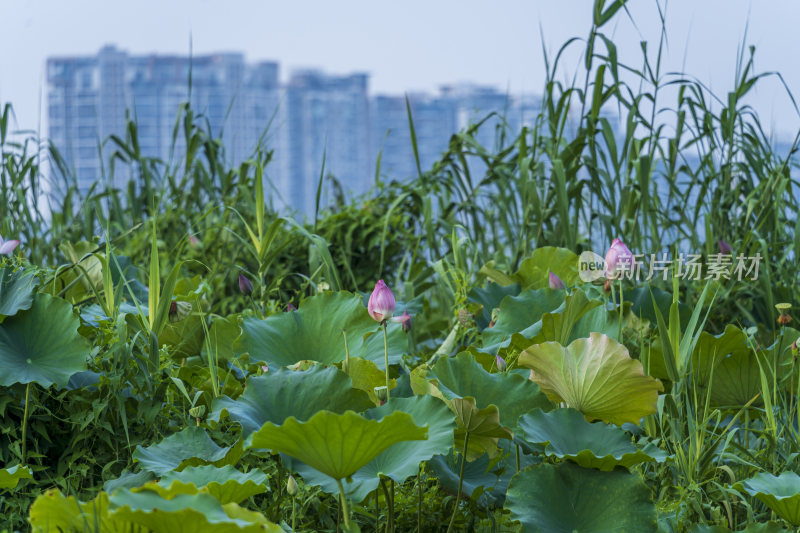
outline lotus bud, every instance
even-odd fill
[[[564,283],[559,276],[554,273],[555,272],[550,271],[549,276],[549,285],[551,289],[556,290],[560,290],[566,288]]]
[[[268,373],[269,370],[268,365],[261,365],[261,369],[263,373]]]
[[[608,250],[605,258],[606,266],[606,279],[617,279],[621,277],[621,273],[625,271],[633,271],[635,264],[634,258],[632,253],[621,239],[615,238],[612,242],[611,246]]]
[[[381,403],[381,405],[386,402],[388,395],[388,389],[385,385],[383,386],[378,386],[374,388],[374,392],[376,397]]]
[[[238,283],[240,291],[244,294],[247,295],[251,294],[253,290],[253,286],[252,283],[243,273],[239,272],[238,277]]]
[[[396,304],[394,296],[392,292],[383,280],[378,280],[368,302],[368,311],[371,317],[375,320],[382,323],[391,318],[394,312]]]
[[[505,372],[507,368],[507,366],[505,360],[499,355],[496,356],[496,361],[497,367],[500,372]]]
[[[730,244],[723,240],[718,240],[718,245],[719,251],[721,255],[731,255],[732,253],[732,249]]]
[[[5,241],[0,235],[0,255],[10,255],[14,250],[21,242],[18,240],[13,240]]]
[[[296,307],[290,302],[288,303],[287,304],[287,312],[292,312],[297,311],[297,307]]]
[[[408,332],[411,328],[412,322],[412,316],[407,313],[405,310],[402,316],[398,317],[392,317],[391,320],[393,322],[400,323],[404,332]]]
[[[296,496],[298,490],[298,486],[294,477],[290,474],[287,481],[286,489],[288,494],[292,497]]]
[[[193,247],[197,247],[201,244],[199,239],[194,235],[189,235],[188,239],[191,246]]]

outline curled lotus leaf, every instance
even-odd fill
[[[787,471],[777,476],[764,472],[757,474],[753,477],[735,484],[734,488],[755,497],[772,510],[779,516],[794,526],[800,526],[800,477],[796,473]]]
[[[204,429],[196,426],[190,426],[170,436],[157,443],[147,447],[138,446],[133,454],[133,459],[139,462],[144,469],[159,475],[163,475],[173,470],[181,470],[189,466],[212,464],[219,466],[235,463],[242,454],[242,442],[238,441],[236,445],[231,447],[220,447],[211,438]]]
[[[229,465],[218,467],[210,465],[188,467],[180,471],[172,471],[164,474],[157,484],[161,487],[170,488],[176,484],[190,484],[210,494],[222,503],[240,503],[251,496],[266,492],[269,488],[266,474],[259,470],[254,470],[244,473]]]

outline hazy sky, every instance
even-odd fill
[[[104,0],[0,0],[0,102],[12,102],[21,128],[36,129],[40,123],[39,96],[45,91],[44,62],[51,55],[93,54],[108,42],[134,53],[189,53],[190,34],[195,54],[222,51],[244,51],[248,60],[279,60],[284,78],[292,67],[319,67],[336,74],[361,70],[371,73],[371,92],[401,93],[416,90],[432,90],[444,83],[468,81],[495,85],[513,92],[540,91],[544,74],[542,39],[552,53],[571,36],[585,38],[591,25],[592,0],[408,0],[389,2],[338,0],[329,1],[181,0],[139,0],[135,2]],[[682,70],[709,84],[722,97],[733,86],[736,52],[749,21],[747,44],[756,45],[756,68],[760,71],[780,70],[790,89],[800,95],[800,30],[800,2],[793,0],[673,0],[666,3],[669,48],[664,70]],[[637,66],[641,64],[640,39],[657,46],[660,24],[655,0],[629,2],[635,24],[623,13],[602,30],[616,39],[622,60]],[[795,133],[800,121],[779,81],[775,77],[762,83],[750,101],[759,110],[764,127],[774,126],[783,135]],[[579,45],[565,61],[564,78],[577,68]]]

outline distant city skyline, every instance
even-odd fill
[[[204,0],[144,1],[125,11],[112,3],[84,0],[67,3],[23,1],[3,3],[3,31],[0,35],[0,101],[13,103],[19,128],[45,131],[45,57],[94,54],[105,42],[114,42],[134,54],[189,54],[191,40],[195,56],[226,50],[243,52],[249,61],[274,60],[286,66],[319,68],[329,73],[369,72],[375,93],[385,94],[432,91],[441,84],[467,82],[494,86],[514,94],[541,91],[545,71],[542,43],[552,57],[569,37],[585,38],[591,25],[592,1],[532,2],[525,0],[498,0],[490,4],[476,0],[429,2],[410,0],[401,6],[379,5],[368,1],[283,3],[243,0],[220,10],[218,3]],[[800,3],[790,0],[754,3],[750,0],[661,1],[666,10],[667,42],[663,64],[664,71],[683,71],[705,83],[722,98],[733,85],[737,49],[747,32],[746,44],[756,44],[756,71],[780,71],[789,88],[800,95],[800,74],[794,58],[800,39],[793,22],[800,19]],[[616,40],[621,60],[635,67],[641,64],[639,41],[647,40],[654,51],[662,27],[655,1],[628,3],[629,14],[621,12],[602,31]],[[782,135],[795,134],[800,121],[777,76],[764,80],[747,99],[759,112],[764,126]],[[581,61],[582,43],[578,41],[563,58],[561,79],[568,80]]]
[[[288,208],[312,216],[320,174],[336,177],[344,192],[357,195],[367,192],[374,183],[375,164],[381,152],[381,177],[404,180],[417,175],[417,165],[410,132],[406,97],[413,116],[420,167],[428,170],[447,148],[451,135],[495,113],[475,135],[477,141],[491,151],[496,150],[496,127],[503,120],[512,133],[532,124],[540,109],[540,99],[530,95],[510,95],[490,86],[470,84],[442,86],[436,93],[416,92],[403,96],[375,94],[369,90],[369,74],[357,72],[339,75],[313,69],[292,69],[287,82],[280,82],[280,63],[269,61],[247,62],[243,54],[230,52],[188,57],[177,55],[134,55],[108,44],[91,56],[56,56],[47,60],[47,106],[48,128],[46,134],[60,154],[67,175],[75,180],[81,194],[99,182],[124,189],[131,174],[124,165],[108,166],[116,147],[106,143],[100,155],[101,142],[114,135],[125,139],[127,115],[136,119],[137,142],[141,155],[165,162],[180,160],[186,149],[183,131],[174,130],[181,103],[189,101],[196,116],[209,126],[212,137],[221,136],[228,164],[236,165],[253,156],[258,146],[274,152],[264,175],[272,184],[264,189],[277,208]]]

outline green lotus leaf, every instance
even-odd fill
[[[280,427],[268,422],[263,427],[248,438],[246,448],[265,448],[284,453],[337,480],[349,478],[390,446],[403,441],[427,439],[428,428],[415,426],[413,417],[408,413],[397,411],[378,421],[368,419],[352,411],[339,414],[328,411],[320,411],[306,422],[300,422],[291,416]]]
[[[547,413],[538,409],[521,417],[519,423],[520,437],[530,444],[545,444],[544,454],[569,459],[583,467],[609,471],[618,466],[629,467],[642,462],[663,461],[667,455],[654,446],[644,451],[633,445],[630,436],[624,431],[601,422],[589,424],[580,412],[573,409],[557,409]]]
[[[723,407],[741,407],[761,393],[761,367],[768,373],[768,378],[771,382],[771,365],[766,363],[773,358],[768,352],[773,349],[778,350],[778,345],[763,351],[755,351],[744,332],[736,326],[728,325],[720,335],[713,335],[707,332],[701,333],[692,356],[697,382],[706,389],[711,384],[710,398],[712,405]],[[790,349],[792,338],[783,342],[786,352],[779,355],[779,363],[784,364],[791,362]],[[753,404],[764,405],[762,400],[759,396]],[[790,369],[785,374],[791,374]]]
[[[301,421],[309,420],[318,411],[325,410],[340,413],[350,410],[359,412],[374,406],[366,392],[352,388],[351,378],[336,368],[316,365],[304,371],[294,371],[286,369],[271,370],[266,374],[248,378],[245,390],[236,401],[224,396],[213,401],[209,420],[219,420],[223,412],[242,426],[242,435],[246,437],[263,426],[267,421],[280,426],[289,416]]]
[[[131,457],[141,464],[142,468],[158,475],[164,475],[173,470],[181,470],[189,466],[212,464],[219,466],[235,463],[242,454],[241,441],[232,447],[219,447],[202,428],[195,426],[190,426],[170,436],[155,444],[148,447],[138,446]]]
[[[149,482],[154,480],[156,476],[152,472],[145,470],[135,473],[134,473],[126,469],[117,478],[106,481],[103,485],[103,490],[107,493],[113,493],[116,489],[126,488],[128,489],[142,486]]]
[[[245,318],[242,327],[243,332],[236,345],[239,351],[248,352],[252,361],[266,361],[270,369],[291,365],[303,360],[313,360],[325,364],[334,364],[344,360],[346,355],[343,331],[346,332],[350,355],[374,361],[380,368],[384,369],[384,350],[383,333],[379,331],[378,323],[370,317],[359,296],[344,292],[324,292],[303,301],[298,311],[277,314],[262,320],[251,318]],[[407,337],[398,324],[388,324],[388,335],[389,365],[402,363],[402,354],[407,351],[408,343]]]
[[[155,491],[141,491],[135,492],[122,489],[110,496],[111,515],[116,519],[147,528],[151,533],[194,533],[199,531],[213,533],[241,533],[258,532],[283,533],[279,525],[269,522],[262,514],[242,509],[235,504],[222,505],[213,495],[203,493],[191,494],[179,494],[170,499],[164,499]]]
[[[203,327],[203,319],[196,303],[180,300],[191,306],[191,310],[187,316],[180,320],[175,322],[168,321],[158,338],[159,345],[165,345],[170,348],[170,352],[177,360],[199,354],[203,348],[205,335]]]
[[[800,476],[793,472],[784,472],[777,476],[763,472],[748,479],[734,484],[734,488],[755,497],[772,510],[779,516],[794,526],[800,526]]]
[[[644,286],[624,291],[624,301],[632,303],[631,311],[634,315],[647,320],[652,324],[657,324],[656,308],[660,311],[661,315],[666,319],[669,315],[672,302],[672,294],[656,287]],[[691,315],[691,309],[683,303],[679,302],[679,315],[682,326],[686,325]]]
[[[427,425],[429,429],[428,439],[398,442],[381,453],[352,475],[352,480],[344,483],[345,491],[353,501],[362,501],[378,486],[380,476],[388,477],[400,483],[417,474],[421,462],[431,459],[434,455],[447,453],[453,445],[453,433],[455,426],[453,412],[440,400],[430,396],[418,396],[407,398],[397,398],[393,396],[386,404],[369,410],[364,413],[365,418],[372,420],[379,420],[397,411],[410,414],[415,424],[419,426]],[[338,493],[337,484],[329,477],[321,474],[316,470],[301,463],[296,465],[298,471],[307,484],[321,486],[327,493]]]
[[[485,287],[473,288],[467,295],[468,301],[482,305],[482,311],[476,318],[478,327],[482,330],[488,327],[492,317],[492,312],[495,308],[499,308],[502,301],[506,296],[517,296],[520,292],[520,288],[518,284],[503,286],[497,283],[488,283]]]
[[[37,497],[30,509],[28,518],[32,531],[36,533],[44,533],[58,531],[70,532],[75,531],[131,531],[131,524],[120,518],[111,516],[109,512],[109,501],[107,493],[102,492],[93,500],[86,502],[82,502],[71,496],[66,497],[57,489],[51,489]]]
[[[463,473],[462,494],[474,500],[483,508],[494,508],[501,507],[504,503],[508,486],[512,477],[516,472],[516,446],[511,440],[502,439],[497,442],[501,452],[494,460],[484,454],[476,460],[465,464]],[[461,472],[461,455],[454,453],[433,457],[428,463],[432,472],[438,479],[439,483],[444,490],[455,496],[458,490],[459,476]],[[541,463],[541,457],[519,452],[520,468],[525,468],[533,464]]]
[[[474,398],[468,397],[466,398],[454,398],[450,403],[451,407],[456,414],[456,421],[458,426],[454,434],[454,447],[458,450],[463,450],[465,441],[468,433],[469,437],[467,444],[466,456],[468,461],[474,461],[486,452],[491,459],[499,453],[498,439],[513,439],[513,434],[511,430],[501,424],[498,409],[494,404],[482,409],[478,409]]]
[[[253,470],[245,474],[229,465],[220,468],[211,465],[188,467],[178,472],[172,471],[163,475],[157,484],[165,489],[177,484],[190,484],[209,493],[222,503],[239,503],[253,495],[263,493],[269,490],[266,474],[258,470]]]
[[[565,462],[554,466],[548,464],[534,465],[521,471],[513,477],[508,489],[505,506],[511,513],[511,519],[521,522],[524,532],[563,533],[604,533],[612,531],[620,533],[656,532],[656,510],[650,499],[650,492],[638,475],[622,470],[607,472],[583,468],[570,462]]]
[[[0,490],[5,489],[11,489],[15,488],[21,479],[31,479],[33,478],[31,470],[29,468],[18,465],[1,469],[0,470]]]
[[[508,275],[494,268],[494,262],[488,262],[479,272],[500,285],[505,286],[517,283],[524,289],[549,287],[549,272],[553,272],[561,278],[568,287],[579,281],[578,268],[578,256],[568,249],[545,246],[536,249],[531,256],[522,261],[516,273]]]
[[[367,393],[371,401],[376,405],[380,403],[374,392],[375,387],[381,386],[385,386],[385,372],[382,370],[372,361],[354,357],[350,359],[348,374],[352,381],[352,387]],[[390,391],[396,387],[397,383],[395,379],[390,379]]]
[[[62,242],[59,248],[69,261],[76,264],[75,271],[80,278],[80,282],[88,292],[93,288],[101,289],[103,284],[102,263],[92,252],[98,247],[96,243],[81,241],[74,244],[67,242]]]
[[[546,313],[562,309],[565,303],[566,291],[547,289],[522,291],[518,296],[508,296],[502,300],[496,324],[482,332],[483,346],[480,350],[489,353],[496,353],[499,348],[507,346],[513,334],[518,333],[527,338],[532,338],[541,331],[541,318]]]
[[[201,352],[203,356],[207,357],[209,352],[215,355],[217,360],[226,360],[233,359],[236,354],[233,348],[236,340],[241,334],[241,329],[236,315],[225,318],[218,317],[213,320],[209,329],[207,341],[203,343]]]
[[[494,405],[499,409],[500,422],[504,425],[513,428],[521,415],[537,408],[548,410],[553,407],[551,403],[535,383],[516,373],[489,373],[477,362],[470,353],[463,352],[451,358],[440,358],[427,375],[428,380],[434,377],[436,386],[447,401],[457,398],[470,397],[475,399],[477,407],[482,408]]]
[[[11,316],[15,315],[18,311],[30,309],[33,302],[33,294],[35,289],[39,284],[38,278],[31,272],[26,272],[22,270],[13,271],[10,267],[3,267],[0,271],[0,315]]]
[[[0,374],[0,386],[9,386],[15,383],[26,383],[35,382],[45,388],[55,383],[60,389],[66,386],[72,374],[87,369],[87,361],[90,351],[90,343],[77,332],[81,321],[73,312],[72,306],[65,300],[41,293],[35,295],[31,308],[6,319],[0,326],[0,366],[3,370]]]
[[[552,402],[565,402],[568,406],[579,410],[589,420],[599,420],[620,425],[626,422],[637,424],[643,416],[655,413],[658,394],[663,388],[660,382],[644,374],[640,362],[630,358],[626,347],[605,335],[593,332],[589,338],[576,340],[566,347],[552,341],[532,346],[519,355],[518,364],[532,370],[531,377]]]

